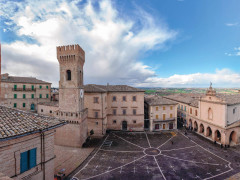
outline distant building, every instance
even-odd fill
[[[223,145],[235,145],[240,143],[240,94],[233,95],[217,94],[215,90],[210,86],[205,95],[203,94],[177,94],[164,97],[170,99],[178,103],[178,119],[180,123],[182,123],[199,134],[207,138],[212,141],[215,141]]]
[[[2,74],[1,77],[1,92],[0,97],[1,101],[0,103],[10,107],[16,108],[29,111],[37,111],[37,104],[41,102],[50,102],[51,98],[51,83],[46,82],[32,77],[24,77],[10,76],[7,74]]]
[[[141,131],[145,130],[144,129],[144,90],[125,85],[102,85],[90,84],[84,86],[85,91],[85,95],[84,104],[87,109],[88,107],[88,131],[93,130],[96,136],[100,136],[105,135],[106,129],[115,130]]]
[[[177,103],[168,99],[164,98],[160,96],[155,95],[153,96],[146,96],[144,100],[145,106],[145,112],[146,116],[145,123],[145,128],[149,129],[151,132],[154,131],[177,129]]]
[[[83,68],[85,61],[85,53],[83,49],[78,45],[72,45],[68,46],[63,46],[57,47],[57,57],[60,67],[59,95],[59,102],[53,102],[39,103],[38,108],[38,113],[43,114],[50,115],[67,121],[67,125],[57,129],[55,137],[55,144],[58,145],[76,147],[81,147],[85,141],[87,137],[87,114],[88,112],[86,108],[84,108],[84,97],[83,74]]]
[[[44,116],[40,116],[36,114],[26,112],[7,107],[0,106],[0,172],[9,177],[15,179],[44,179],[49,180],[54,178],[54,138],[55,130],[65,124],[63,121],[59,121],[58,119]]]

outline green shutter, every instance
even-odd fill
[[[47,99],[49,97],[47,93],[46,96]]]
[[[26,97],[26,94],[23,94],[23,99],[27,98]]]
[[[33,93],[31,97],[32,97],[33,100],[34,98],[34,94]]]
[[[17,106],[17,103],[14,103],[14,108],[18,107]]]
[[[42,94],[41,95],[40,93],[39,98],[42,98]]]
[[[34,85],[32,85],[32,90],[34,90]]]
[[[23,85],[23,90],[27,89],[26,88],[26,85]]]
[[[32,149],[30,151],[30,157],[29,155],[30,159],[29,157],[30,162],[29,163],[29,167],[30,169],[36,166],[36,148]]]
[[[25,107],[25,103],[23,103],[23,107]]]
[[[28,170],[28,151],[21,153],[20,160],[20,173],[22,173]]]
[[[16,90],[17,89],[17,85],[14,85],[14,89]]]
[[[45,87],[48,89],[48,86]]]
[[[17,97],[17,94],[14,94],[14,99],[18,98]]]
[[[41,90],[42,88],[41,84],[40,86],[39,86]]]

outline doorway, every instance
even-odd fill
[[[122,130],[126,131],[127,129],[127,121],[123,121],[122,124]]]

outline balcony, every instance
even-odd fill
[[[24,92],[31,91],[36,91],[36,88],[32,89],[33,88],[12,88],[12,91],[26,91]]]

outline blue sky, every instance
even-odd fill
[[[240,87],[240,1],[236,0],[194,0],[137,0],[133,1],[125,0],[118,1],[103,0],[99,1],[93,0],[79,0],[71,1],[67,0],[39,1],[28,0],[22,1],[11,1],[1,0],[0,5],[0,14],[1,18],[0,27],[2,45],[3,63],[2,71],[21,76],[34,76],[52,82],[54,86],[58,86],[59,73],[55,50],[56,46],[79,43],[86,52],[85,75],[85,83],[109,84],[126,84],[143,87],[207,87],[212,80],[214,87]]]

